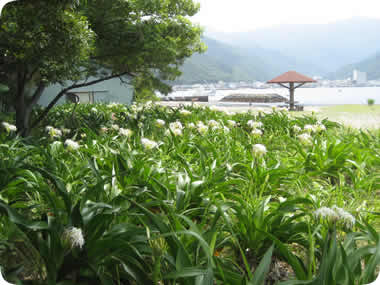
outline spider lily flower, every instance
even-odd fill
[[[226,126],[224,126],[223,129],[225,133],[229,133],[230,131],[230,129]]]
[[[316,130],[315,126],[313,125],[308,124],[304,126],[304,130],[309,133],[315,132]]]
[[[194,123],[190,122],[192,123],[190,123],[186,126],[191,129],[195,128],[196,127]]]
[[[316,123],[318,124],[314,125],[316,133],[317,132],[321,132],[326,130],[326,127],[321,123]]]
[[[259,128],[263,126],[262,122],[258,122],[253,120],[249,120],[247,123],[248,126],[254,129],[255,128]]]
[[[265,146],[261,144],[255,144],[252,149],[253,152],[255,156],[262,156],[266,154],[267,152],[267,150]]]
[[[79,247],[81,250],[85,242],[83,234],[81,228],[71,227],[64,230],[63,236],[64,240],[68,241],[70,244],[71,248],[78,247]]]
[[[219,122],[218,122],[214,120],[210,120],[209,122],[208,120],[208,126],[212,127],[210,128],[219,127],[220,126]]]
[[[322,207],[318,209],[314,212],[314,215],[318,218],[326,218],[332,221],[334,221],[338,220],[339,216],[338,215],[335,211],[330,208],[326,207]]]
[[[310,134],[304,133],[302,134],[301,134],[297,136],[301,143],[307,145],[311,145],[312,143],[312,136],[311,138]]]
[[[120,127],[118,126],[120,125],[114,124],[110,127],[114,130],[119,131]]]
[[[179,113],[185,116],[187,116],[191,115],[191,112],[185,109],[183,109],[179,111]]]
[[[198,122],[197,125],[197,129],[199,133],[203,135],[204,134],[208,131],[208,126],[204,125],[202,122]]]
[[[142,144],[145,149],[150,150],[158,147],[158,143],[154,141],[150,140],[146,138],[142,138],[141,141]]]
[[[255,129],[257,128],[253,129],[251,132],[251,135],[255,136],[253,137],[258,137],[262,136],[263,132],[259,129]]]
[[[292,128],[294,132],[298,133],[302,131],[302,128],[297,125],[294,125]]]
[[[130,137],[132,136],[133,132],[132,130],[128,129],[120,128],[119,131],[120,134],[129,138]]]
[[[182,130],[178,128],[173,130],[172,131],[175,136],[182,136]]]
[[[230,127],[235,127],[236,125],[236,121],[232,120],[227,120],[227,125]]]
[[[335,204],[332,208],[324,207],[322,207],[318,209],[314,212],[315,217],[318,218],[326,219],[332,222],[336,222],[339,221],[343,223],[346,227],[350,228],[354,225],[356,221],[353,215],[352,215],[343,209],[338,207]]]
[[[62,142],[58,141],[53,141],[55,142],[51,143],[51,145],[53,148],[57,148],[61,146],[62,144]]]
[[[94,107],[92,109],[91,107],[91,112],[96,113],[99,111]]]
[[[155,122],[156,127],[159,127],[160,128],[165,126],[165,121],[160,119],[157,119]]]
[[[351,228],[355,223],[356,222],[355,217],[343,209],[338,207],[335,204],[332,208],[338,215],[340,219],[346,226],[346,227]]]
[[[120,105],[119,104],[114,102],[112,102],[108,104],[107,107],[110,108],[116,107]]]
[[[76,142],[70,139],[67,139],[65,142],[65,144],[69,150],[75,150],[79,149],[80,145]]]
[[[62,135],[62,131],[58,129],[54,128],[50,126],[47,126],[46,129],[47,130],[49,135],[51,135],[49,136],[53,138],[57,137],[61,137]]]
[[[182,131],[183,127],[182,125],[181,122],[177,121],[175,122],[173,122],[169,124],[169,128],[173,131],[175,129],[181,129]]]

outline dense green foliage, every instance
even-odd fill
[[[380,235],[376,230],[379,214],[380,133],[345,129],[327,119],[319,122],[315,116],[293,117],[284,111],[233,114],[200,107],[169,108],[148,103],[144,105],[80,105],[73,114],[73,105],[56,106],[49,115],[49,126],[27,139],[16,137],[13,126],[3,123],[0,138],[0,262],[10,280],[22,279],[22,284],[258,284],[289,280],[282,284],[364,284],[373,281],[380,261]]]
[[[137,0],[130,1],[118,0],[110,1],[44,0],[12,2],[4,8],[0,22],[0,81],[10,87],[6,103],[11,104],[16,112],[16,124],[21,134],[28,135],[30,127],[30,118],[32,109],[41,97],[45,88],[50,84],[59,83],[64,87],[55,97],[41,117],[32,123],[32,128],[36,126],[56,102],[70,90],[94,84],[100,81],[115,78],[126,80],[133,78],[138,82],[145,81],[145,87],[153,90],[158,89],[165,94],[171,89],[163,80],[172,80],[180,75],[179,68],[185,60],[195,52],[202,52],[204,48],[200,40],[201,30],[197,25],[192,24],[188,18],[198,12],[200,5],[190,0],[159,0],[155,1]],[[130,79],[128,83],[136,83]],[[122,77],[128,75],[128,79]]]

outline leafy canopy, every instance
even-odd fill
[[[190,0],[171,1],[167,0],[134,0],[130,1],[120,0],[108,1],[102,0],[84,1],[77,3],[73,1],[44,0],[22,1],[12,3],[6,7],[1,18],[0,45],[1,70],[4,77],[8,77],[22,74],[36,85],[41,81],[49,84],[71,80],[85,79],[94,75],[99,76],[120,73],[125,73],[150,80],[154,86],[159,86],[160,80],[171,80],[180,75],[179,66],[183,64],[184,60],[195,52],[201,52],[204,48],[200,41],[201,29],[191,23],[187,16],[193,16],[199,9],[199,5]]]

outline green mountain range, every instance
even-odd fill
[[[305,63],[300,60],[282,55],[280,52],[272,50],[261,48],[257,46],[249,48],[237,47],[206,37],[202,40],[208,46],[208,50],[202,54],[196,54],[184,62],[182,69],[183,75],[175,82],[178,84],[190,84],[195,83],[224,81],[228,82],[245,81],[267,81],[278,75],[291,69],[296,69],[303,73],[313,68],[313,64]],[[318,68],[314,69],[318,72]]]
[[[347,65],[339,69],[335,72],[330,74],[328,77],[332,79],[345,79],[351,77],[352,79],[352,73],[354,69],[356,69],[363,72],[367,72],[367,79],[370,80],[380,80],[380,51],[373,56],[372,56],[362,61],[352,64]]]
[[[368,79],[380,79],[380,61],[379,56],[380,52],[373,56],[380,48],[380,39],[377,32],[380,28],[380,19],[354,18],[333,23],[314,25],[284,25],[259,29],[251,32],[231,33],[225,33],[206,31],[206,36],[203,40],[208,47],[207,53],[201,54],[196,54],[187,60],[182,68],[183,74],[174,84],[181,84],[224,81],[228,82],[245,81],[266,81],[286,71],[295,70],[310,77],[317,75],[332,79],[338,79],[351,77],[353,68],[368,72]],[[349,64],[355,62],[358,64]]]

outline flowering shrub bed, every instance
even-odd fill
[[[73,104],[56,107],[49,116],[48,124],[28,139],[19,139],[11,122],[2,122],[0,137],[0,263],[9,280],[23,284],[273,284],[366,284],[375,279],[380,261],[380,237],[378,232],[380,173],[380,133],[350,130],[327,120],[318,121],[313,115],[295,118],[283,110],[259,111],[252,113],[229,113],[199,106],[172,108],[149,104],[127,106],[116,104],[79,105],[73,114]]]

